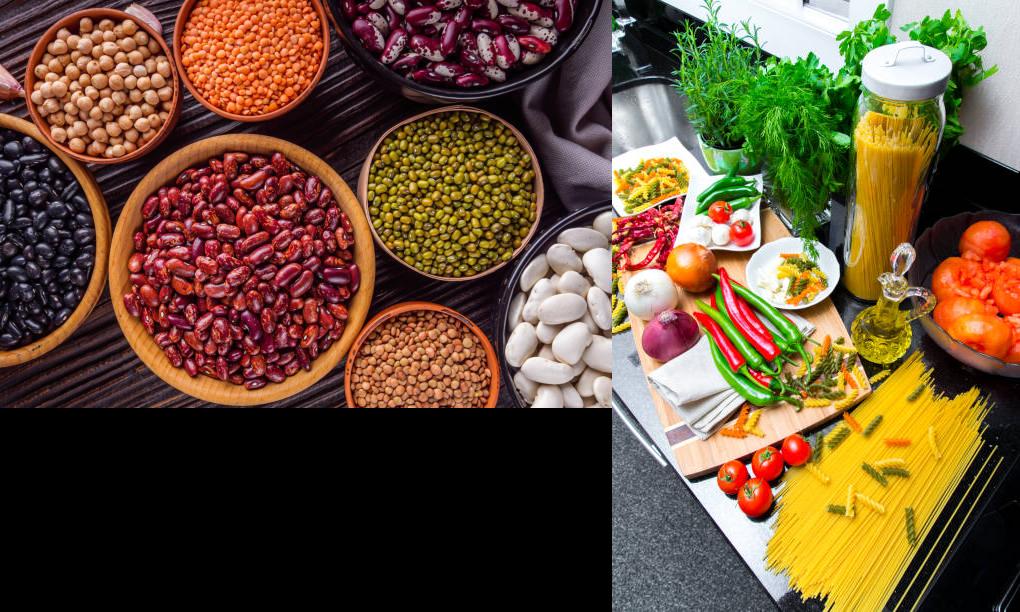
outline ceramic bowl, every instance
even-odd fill
[[[803,245],[800,238],[786,237],[763,245],[752,255],[745,268],[745,273],[748,287],[757,294],[763,297],[777,308],[785,310],[800,310],[808,308],[820,303],[832,293],[840,279],[840,266],[833,252],[820,243],[816,243],[819,269],[826,275],[828,282],[827,287],[816,295],[813,300],[796,305],[791,305],[783,301],[775,301],[759,287],[759,282],[763,277],[765,270],[771,268],[781,253],[803,253]]]

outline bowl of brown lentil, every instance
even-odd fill
[[[387,130],[372,148],[362,166],[357,193],[367,215],[376,244],[397,262],[429,278],[444,281],[469,281],[489,275],[506,265],[525,248],[536,232],[544,201],[544,184],[535,152],[521,133],[506,120],[476,107],[456,105],[432,109],[404,120]]]
[[[323,75],[328,59],[330,43],[327,17],[319,0],[288,0],[273,2],[262,0],[185,0],[176,17],[173,45],[174,58],[180,67],[183,83],[197,101],[216,114],[235,121],[248,122],[264,121],[283,115],[299,105],[312,91]]]
[[[499,395],[499,366],[495,351],[486,336],[470,319],[453,309],[431,302],[411,301],[390,306],[373,317],[364,327],[352,345],[345,368],[345,394],[348,407],[432,407],[494,408]]]
[[[98,164],[122,163],[144,156],[163,141],[173,128],[180,113],[180,84],[177,69],[161,33],[144,21],[124,11],[105,8],[93,8],[75,12],[60,19],[47,30],[36,44],[27,62],[25,85],[29,113],[47,141],[62,152],[80,161]]]

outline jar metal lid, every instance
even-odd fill
[[[910,101],[931,99],[943,94],[946,88],[952,66],[949,57],[941,51],[914,41],[906,41],[879,47],[867,53],[862,63],[862,84],[869,91],[879,96],[894,100]]]

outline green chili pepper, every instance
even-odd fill
[[[809,352],[804,349],[803,344],[805,338],[798,327],[788,319],[773,306],[765,300],[744,286],[736,282],[731,282],[734,291],[744,299],[774,325],[782,339],[782,347],[784,351],[796,351],[810,366],[812,359]],[[718,280],[718,274],[712,274]]]
[[[708,198],[711,194],[724,188],[743,185],[747,185],[749,181],[742,177],[724,177],[714,183],[697,196],[696,201],[701,202]]]
[[[729,201],[729,203],[733,210],[737,210],[751,207],[761,196],[761,193],[756,193],[758,194],[742,197]]]
[[[730,387],[746,400],[756,406],[766,406],[777,403],[782,399],[775,394],[731,370],[722,353],[712,338],[708,336],[714,365]]]
[[[765,360],[737,330],[731,321],[719,311],[713,308],[699,299],[696,303],[699,309],[715,321],[724,332],[744,358],[749,366],[761,372],[776,376],[777,374],[768,364]]]

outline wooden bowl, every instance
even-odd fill
[[[212,104],[201,94],[188,77],[187,70],[182,68],[180,75],[185,86],[194,98],[201,104],[214,113],[231,120],[242,122],[260,122],[276,118],[294,109],[306,99],[319,82],[325,70],[328,61],[330,45],[329,27],[325,10],[319,0],[309,0],[320,19],[323,50],[318,69],[309,86],[296,98],[286,105],[272,112],[260,115],[243,115],[231,113]],[[178,13],[175,23],[173,41],[173,56],[176,64],[183,66],[181,59],[182,45],[182,37],[188,19],[198,0],[185,0]]]
[[[351,408],[355,407],[351,386],[351,379],[358,352],[363,344],[375,329],[385,322],[405,313],[419,311],[432,311],[449,315],[467,326],[485,350],[488,367],[491,373],[488,398],[484,406],[486,408],[494,408],[498,402],[500,373],[498,359],[490,342],[481,329],[467,317],[455,310],[435,303],[420,301],[409,301],[390,306],[373,317],[364,327],[352,346],[345,368],[344,384],[347,407]]]
[[[161,33],[156,32],[142,20],[123,11],[106,8],[92,8],[78,11],[65,16],[52,25],[35,45],[27,63],[25,82],[26,105],[34,121],[44,136],[47,144],[70,157],[87,163],[104,164],[115,164],[127,162],[143,156],[159,145],[169,134],[175,125],[180,113],[181,90],[179,74],[170,49],[164,41]],[[79,19],[89,17],[95,22],[107,18],[116,21],[131,19],[152,38],[157,40],[163,54],[168,58],[172,70],[171,80],[174,92],[168,117],[159,130],[154,138],[134,151],[119,158],[94,157],[83,153],[76,153],[68,147],[53,140],[49,133],[49,125],[39,113],[29,98],[38,79],[34,76],[34,69],[46,52],[46,46],[55,39],[58,30],[65,27],[73,32],[77,32]]]
[[[375,277],[375,258],[367,222],[353,194],[341,177],[325,162],[307,150],[287,141],[257,134],[226,134],[198,141],[177,151],[155,166],[139,183],[126,202],[115,229],[110,257],[110,291],[116,318],[127,340],[142,361],[158,376],[171,386],[198,399],[225,405],[257,405],[287,398],[313,385],[335,367],[347,352],[364,323],[372,297]],[[268,155],[278,150],[307,172],[320,178],[332,191],[341,209],[350,218],[355,236],[354,258],[361,271],[361,286],[348,305],[349,317],[344,334],[325,352],[313,360],[310,371],[300,370],[280,384],[270,383],[261,389],[253,390],[202,375],[192,378],[182,369],[173,367],[139,320],[127,312],[121,297],[131,290],[127,262],[133,251],[133,235],[142,225],[141,207],[146,198],[163,186],[174,181],[181,171],[229,151]]]
[[[524,250],[536,232],[541,216],[544,200],[544,185],[540,168],[534,151],[521,132],[505,120],[487,111],[474,107],[463,105],[452,105],[433,109],[410,117],[394,125],[383,134],[373,146],[363,163],[358,183],[358,197],[362,204],[366,217],[371,217],[367,193],[369,177],[373,159],[377,150],[390,134],[407,124],[432,115],[458,111],[476,113],[487,116],[501,123],[511,131],[531,159],[535,178],[533,187],[536,198],[535,218],[529,232],[519,246],[514,251],[510,259],[474,275],[463,277],[447,277],[435,275],[425,272],[407,263],[388,248],[376,231],[373,224],[369,223],[376,244],[393,259],[414,272],[435,280],[455,282],[474,280],[491,274],[503,267]]]
[[[84,167],[44,138],[40,130],[30,122],[5,114],[0,114],[0,128],[6,128],[31,136],[56,154],[75,176],[90,206],[94,223],[96,251],[91,278],[81,301],[66,321],[47,335],[27,345],[14,349],[0,352],[0,367],[14,366],[34,359],[57,347],[73,333],[89,315],[99,300],[106,277],[108,252],[110,248],[110,218],[101,190],[92,176]]]

